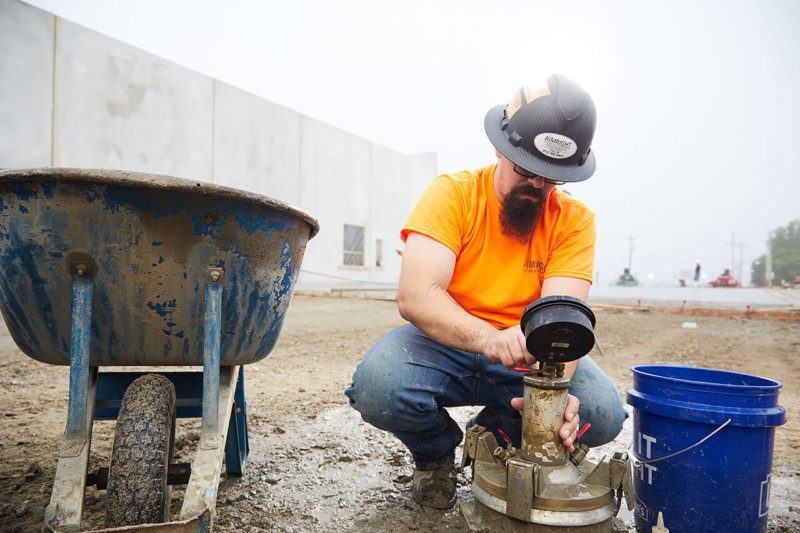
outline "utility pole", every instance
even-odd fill
[[[738,270],[739,276],[738,278],[743,287],[745,285],[743,277],[744,273],[744,269],[743,252],[745,246],[742,242],[738,243],[739,249],[739,268]]]
[[[767,249],[765,271],[765,288],[772,288],[772,234],[771,230],[768,234],[767,245]]]
[[[730,245],[731,249],[730,272],[732,276],[735,271],[735,244],[736,246],[734,233],[732,230],[731,235],[731,240],[728,244]]]
[[[632,253],[634,249],[634,237],[630,236],[632,237],[629,237],[629,252],[628,271],[632,273]]]

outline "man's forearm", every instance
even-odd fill
[[[401,315],[420,329],[427,335],[438,342],[451,347],[476,353],[483,353],[483,347],[486,340],[491,334],[497,331],[491,324],[470,314],[459,305],[439,283],[432,283],[425,288],[399,295],[399,306]]]

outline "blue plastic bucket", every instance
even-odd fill
[[[751,375],[710,369],[673,366],[633,366],[633,388],[627,390],[627,403],[634,408],[632,456],[642,464],[634,469],[635,519],[638,531],[650,532],[661,512],[664,525],[671,533],[722,532],[766,532],[775,426],[785,424],[785,410],[778,405],[779,382]],[[696,444],[727,422],[726,426],[697,447],[667,459],[651,462]]]

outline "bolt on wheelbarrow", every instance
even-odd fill
[[[0,171],[0,309],[14,341],[27,356],[42,362],[69,366],[69,399],[67,421],[44,527],[48,531],[80,531],[84,492],[87,483],[106,489],[106,527],[119,531],[208,531],[212,526],[223,457],[227,474],[242,475],[248,453],[244,366],[265,358],[275,345],[296,281],[307,242],[319,231],[318,222],[305,212],[260,195],[173,177],[108,170],[35,169]],[[111,464],[92,473],[87,472],[93,420],[117,419]],[[192,465],[172,464],[176,417],[201,417],[200,441]],[[170,523],[169,486],[187,483],[179,518]],[[158,373],[114,369],[118,367],[174,367]],[[202,366],[202,371],[177,369]]]

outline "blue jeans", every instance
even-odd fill
[[[446,411],[446,407],[477,405],[486,406],[473,421],[498,434],[500,427],[519,448],[521,436],[521,416],[510,404],[511,399],[523,395],[522,374],[491,362],[482,355],[448,347],[431,339],[413,325],[407,324],[387,333],[368,352],[354,373],[352,385],[345,390],[351,406],[360,412],[364,421],[378,428],[393,433],[408,447],[417,465],[443,464],[444,460],[461,441],[463,433]],[[623,408],[620,396],[611,380],[587,355],[580,359],[568,391],[580,399],[580,422],[593,424],[580,440],[590,446],[605,444],[617,436],[627,415]]]

